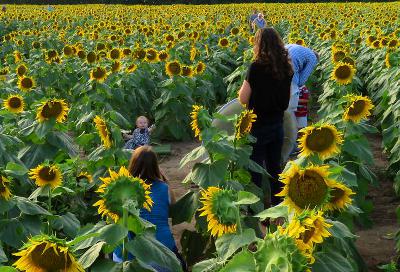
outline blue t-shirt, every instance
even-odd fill
[[[176,245],[171,231],[168,223],[169,211],[169,207],[170,203],[168,186],[165,182],[157,181],[152,181],[151,188],[151,192],[150,196],[154,203],[152,207],[150,212],[145,209],[140,209],[140,217],[150,222],[156,226],[156,239],[169,249],[174,252],[176,251]],[[122,262],[122,255],[121,248],[119,247],[113,252],[113,260],[116,262]],[[131,260],[134,256],[130,255],[127,258]],[[129,239],[132,239],[132,234],[128,235]]]

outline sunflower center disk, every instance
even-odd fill
[[[21,82],[21,84],[23,87],[28,89],[33,87],[33,83],[31,79],[29,78],[23,78]]]
[[[46,243],[43,243],[35,247],[35,248],[31,253],[31,258],[33,263],[43,269],[44,271],[53,272],[63,271],[70,266],[72,262],[68,254],[61,252],[58,247],[56,249],[51,247],[46,250]]]
[[[22,104],[21,99],[17,97],[13,97],[11,98],[10,98],[9,102],[9,106],[12,108],[20,108]]]
[[[50,182],[54,180],[56,176],[56,175],[55,171],[50,168],[51,167],[45,166],[47,167],[43,167],[39,172],[39,177],[44,180]]]
[[[366,105],[365,101],[361,100],[356,100],[358,101],[354,101],[350,107],[348,113],[351,116],[356,116],[362,113],[364,110],[366,106]]]
[[[334,203],[339,200],[343,198],[342,197],[346,194],[345,193],[342,189],[338,188],[334,188],[330,191],[331,197],[330,202],[333,202]]]
[[[348,66],[343,65],[343,66],[338,67],[335,72],[335,76],[340,79],[348,79],[350,77],[351,73],[351,68]]]
[[[307,229],[302,236],[302,238],[303,242],[307,244],[313,236],[315,232],[315,228],[314,227],[310,227],[310,229]]]
[[[56,118],[61,114],[63,110],[60,102],[47,102],[44,106],[41,113],[43,117],[47,119],[52,117]]]
[[[330,129],[326,128],[322,128],[320,129],[315,129],[310,133],[306,139],[306,146],[311,150],[314,152],[321,152],[326,150],[330,148],[334,143],[335,138],[334,135]]]
[[[305,170],[304,175],[296,174],[293,179],[290,183],[288,195],[296,205],[302,209],[309,208],[313,209],[314,208],[321,205],[325,199],[328,191],[328,187],[325,182],[324,178],[317,173],[311,170]]]

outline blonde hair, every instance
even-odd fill
[[[144,119],[148,122],[146,123],[149,123],[149,119],[145,116],[142,115],[142,116],[137,117],[136,121],[136,125],[137,123],[140,119]]]

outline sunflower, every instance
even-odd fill
[[[114,73],[120,71],[122,66],[120,61],[114,61],[111,65],[111,72]]]
[[[218,43],[219,45],[220,46],[224,48],[228,47],[229,45],[229,40],[226,38],[220,38]]]
[[[146,51],[146,50],[140,48],[136,50],[134,55],[135,55],[136,58],[140,60],[141,60],[145,59],[147,54]]]
[[[295,44],[297,44],[302,46],[306,46],[306,44],[304,40],[305,39],[298,38],[300,39],[296,39],[295,42]]]
[[[123,55],[126,57],[131,55],[132,54],[132,50],[129,48],[124,48],[122,51]]]
[[[257,117],[257,115],[253,113],[253,110],[246,110],[242,111],[238,118],[236,122],[235,129],[235,138],[238,140],[242,138],[246,135],[251,131],[252,125],[255,121]]]
[[[92,51],[90,52],[86,55],[86,59],[87,63],[91,64],[95,62],[96,62],[97,58],[97,56],[95,52]]]
[[[153,202],[150,196],[151,192],[150,190],[151,186],[145,183],[145,181],[136,177],[132,177],[128,170],[122,166],[118,172],[111,170],[109,170],[110,177],[99,179],[103,182],[96,192],[100,195],[101,199],[92,206],[98,206],[98,213],[103,216],[107,216],[115,222],[117,222],[122,215],[122,208],[128,200],[133,200],[139,209],[144,208],[150,212]]]
[[[97,43],[96,46],[96,50],[99,51],[104,50],[106,47],[107,46],[103,43]]]
[[[168,59],[169,58],[169,54],[165,51],[163,50],[158,52],[158,57],[160,61],[164,61]]]
[[[380,40],[374,40],[376,41],[372,42],[371,47],[375,49],[377,49],[381,47],[381,43]]]
[[[326,208],[329,210],[341,210],[345,208],[352,203],[352,201],[351,196],[355,194],[352,190],[345,185],[341,183],[337,182],[333,182],[330,186],[330,198]]]
[[[20,251],[13,255],[20,257],[13,265],[20,271],[35,272],[53,271],[74,272],[84,272],[83,267],[77,261],[65,240],[62,240],[52,236],[51,237],[43,234],[30,238]]]
[[[16,75],[17,73],[18,77],[22,77],[27,73],[28,69],[26,66],[27,65],[21,64],[16,68]]]
[[[328,230],[332,225],[326,222],[321,211],[316,212],[312,210],[310,211],[306,210],[301,214],[296,216],[290,221],[289,225],[285,228],[280,228],[281,234],[285,234],[295,239],[295,241],[298,247],[305,255],[312,255],[313,249],[315,244],[323,243],[324,239],[331,236],[331,234]]]
[[[184,65],[183,64],[181,71],[181,75],[184,76],[188,77],[192,77],[194,73],[192,67]]]
[[[325,211],[329,197],[329,187],[334,184],[334,181],[328,178],[329,174],[329,166],[325,165],[319,166],[314,166],[312,165],[302,169],[296,163],[292,163],[287,171],[280,175],[281,180],[285,185],[280,193],[276,194],[276,196],[284,197],[283,204],[288,206],[290,210],[293,210],[298,213],[302,212],[305,209],[312,209],[316,208]]]
[[[298,140],[301,151],[300,156],[304,156],[306,157],[312,154],[317,154],[323,159],[327,158],[339,152],[338,144],[339,145],[343,143],[342,135],[333,125],[329,124],[322,124],[320,125],[316,124],[304,128],[299,131],[302,135]]]
[[[193,46],[192,48],[191,46],[190,55],[190,60],[192,63],[195,59],[197,54],[197,50],[195,46]]]
[[[5,177],[0,175],[0,199],[9,200],[11,197],[11,193],[9,187],[9,185],[10,181]]]
[[[99,134],[104,147],[107,149],[111,147],[112,143],[111,144],[110,134],[105,121],[99,116],[95,116],[94,120],[95,126]]]
[[[130,65],[126,68],[126,72],[128,73],[132,73],[137,69],[137,65],[136,64],[132,64]]]
[[[23,76],[18,79],[18,86],[20,90],[25,91],[29,91],[36,87],[35,81],[31,77]]]
[[[73,47],[69,45],[67,45],[63,48],[63,52],[64,56],[69,57],[73,55],[74,55]]]
[[[332,51],[332,61],[335,63],[342,61],[342,59],[346,57],[346,52],[341,50],[336,50],[338,51],[334,50],[336,51]]]
[[[107,77],[107,72],[105,68],[99,66],[91,70],[90,75],[90,79],[92,80],[96,80],[98,82],[104,82]]]
[[[195,69],[196,74],[201,74],[205,71],[206,67],[206,65],[202,62],[201,61],[199,62],[198,63]]]
[[[392,49],[397,47],[399,44],[398,40],[396,39],[391,39],[388,43],[387,47]]]
[[[233,206],[233,202],[236,200],[232,191],[226,190],[221,189],[217,187],[208,187],[207,190],[202,191],[200,201],[203,206],[198,210],[201,212],[200,216],[207,216],[208,227],[208,231],[211,231],[211,235],[218,237],[226,233],[235,233],[237,225],[236,226],[237,218],[236,211],[236,207]]]
[[[54,118],[58,123],[62,123],[66,120],[67,114],[69,109],[67,104],[64,100],[60,99],[51,99],[44,102],[42,102],[42,104],[37,110],[37,114],[36,119],[40,122],[48,121],[49,119]]]
[[[60,186],[62,182],[62,175],[60,169],[55,165],[42,164],[34,168],[29,171],[30,179],[35,180],[36,185],[40,187],[42,187],[48,185],[52,188],[54,188]]]
[[[119,48],[116,48],[112,49],[109,53],[109,58],[113,60],[117,60],[121,59],[122,55],[122,53],[120,49]]]
[[[158,53],[155,49],[151,48],[150,48],[146,50],[146,55],[145,60],[148,62],[157,62],[159,60],[158,57]]]
[[[199,113],[204,110],[204,107],[199,105],[193,105],[192,107],[192,111],[190,115],[192,120],[191,123],[191,127],[195,134],[195,137],[198,137],[200,141],[201,139],[202,141],[201,132],[201,127],[199,117]]]
[[[343,58],[342,61],[342,62],[350,65],[354,68],[355,68],[355,62],[353,58],[349,56],[347,56]]]
[[[334,68],[333,72],[332,70],[331,78],[341,85],[346,85],[352,82],[354,74],[355,74],[355,68],[351,65],[347,63],[339,62],[338,62]]]
[[[52,49],[50,51],[49,49],[46,53],[46,61],[48,62],[52,62],[52,60],[56,58],[57,56],[58,58],[58,52],[56,50]]]
[[[348,104],[344,112],[343,119],[347,121],[351,120],[352,121],[356,123],[359,123],[362,119],[366,119],[367,118],[371,115],[371,111],[374,107],[371,100],[367,97],[356,95],[349,95],[345,97],[348,99]]]
[[[86,54],[84,50],[78,50],[77,55],[79,58],[83,60],[86,59]]]
[[[171,61],[173,62],[168,62],[165,66],[166,74],[170,76],[171,77],[175,75],[180,75],[182,69],[181,68],[181,64],[177,61]]]
[[[237,27],[233,27],[230,32],[232,35],[237,35],[240,31]]]
[[[13,113],[20,113],[24,110],[24,106],[25,104],[22,96],[18,95],[10,95],[3,103],[4,107],[9,111]]]
[[[22,56],[20,52],[19,51],[15,51],[13,52],[14,58],[15,63],[17,63],[21,61],[22,61]]]
[[[81,172],[76,176],[76,180],[79,181],[83,179],[85,179],[90,183],[94,182],[93,181],[93,176],[91,175],[87,172]]]

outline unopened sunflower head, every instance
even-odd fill
[[[71,248],[70,248],[65,240],[62,240],[52,236],[42,234],[31,238],[26,242],[19,252],[13,254],[20,258],[13,264],[18,270],[27,272],[38,271],[52,271],[75,272],[85,272],[82,266],[76,259]]]
[[[234,192],[229,190],[222,189],[217,187],[208,187],[207,190],[202,191],[200,201],[203,206],[198,210],[201,212],[200,216],[206,216],[208,224],[208,231],[210,231],[212,236],[216,236],[218,237],[226,233],[232,233],[236,232],[237,222],[237,207],[234,206],[234,201],[236,201],[236,197]]]
[[[348,102],[346,107],[344,111],[343,118],[346,121],[352,121],[355,123],[359,123],[362,119],[366,119],[371,115],[371,111],[374,107],[372,101],[367,97],[362,96],[358,95],[347,95],[346,98]]]
[[[128,170],[124,167],[121,167],[118,172],[109,169],[109,177],[101,178],[102,183],[97,191],[101,199],[94,204],[94,206],[98,206],[98,213],[111,219],[116,223],[123,214],[123,207],[126,207],[128,202],[136,204],[134,208],[139,209],[143,208],[150,211],[153,204],[153,201],[150,196],[151,191],[150,190],[151,186],[147,184],[141,179],[136,177],[132,177]]]
[[[326,123],[324,124],[315,124],[304,128],[299,131],[303,135],[298,139],[299,145],[301,149],[300,156],[307,157],[311,155],[316,154],[322,159],[328,158],[340,152],[339,145],[341,145],[343,141],[342,133],[337,130],[335,126]]]
[[[110,133],[106,123],[104,119],[97,115],[94,119],[95,126],[97,130],[104,148],[108,149],[109,148],[113,145],[112,144]]]
[[[253,110],[249,110],[245,109],[247,110],[242,111],[238,118],[236,122],[235,129],[235,138],[238,140],[249,134],[252,128],[253,123],[256,121],[257,115],[253,113]]]
[[[301,169],[294,161],[290,166],[288,170],[281,174],[281,180],[285,185],[282,190],[277,196],[284,197],[283,205],[287,205],[289,209],[301,214],[302,210],[311,209],[326,210],[329,198],[329,194],[330,186],[335,182],[329,178],[329,169],[328,165],[316,166],[311,165]]]

